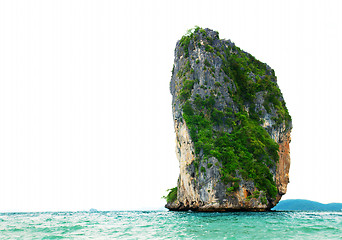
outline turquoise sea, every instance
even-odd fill
[[[0,239],[126,239],[342,239],[342,212],[272,212],[254,213],[248,212],[214,213],[177,212],[159,211],[114,211],[110,212],[54,212],[32,213],[0,213]]]

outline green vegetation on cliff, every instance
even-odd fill
[[[227,184],[234,181],[237,169],[244,179],[250,179],[254,181],[258,189],[263,190],[271,197],[275,197],[277,192],[273,179],[268,167],[273,167],[278,158],[278,144],[273,141],[266,130],[259,126],[257,122],[248,117],[247,112],[242,112],[232,113],[228,111],[219,111],[209,104],[207,105],[203,104],[202,109],[193,108],[188,100],[183,106],[183,117],[190,131],[190,135],[195,145],[196,156],[202,152],[205,159],[213,156],[219,160],[222,164],[221,175],[222,173],[222,181]],[[222,131],[216,131],[213,127],[226,120],[230,122],[232,129],[230,133]],[[233,189],[237,190],[236,183]],[[196,161],[201,161],[198,157]]]
[[[204,161],[211,157],[218,159],[222,166],[220,170],[222,183],[227,184],[227,194],[238,190],[241,179],[253,181],[257,189],[264,191],[269,198],[275,198],[277,194],[277,189],[270,170],[274,167],[279,158],[278,153],[278,145],[262,126],[266,113],[272,117],[275,127],[291,128],[291,119],[280,91],[276,83],[276,77],[273,70],[263,63],[257,60],[251,55],[241,50],[233,44],[229,44],[219,41],[218,34],[211,38],[204,29],[198,27],[192,31],[189,31],[180,41],[186,63],[184,67],[178,72],[177,76],[182,79],[182,86],[178,95],[183,112],[183,117],[189,129],[191,138],[194,144],[196,157],[193,167],[198,168],[200,161]],[[204,66],[202,71],[209,71],[211,78],[224,78],[223,82],[216,81],[213,85],[207,87],[207,82],[201,83],[193,77],[195,71],[190,65],[191,52],[196,47],[202,49],[208,53],[206,58],[201,60]],[[231,102],[222,109],[222,104],[218,103],[224,92],[228,92]],[[196,84],[210,94],[194,94],[193,89]],[[211,64],[212,58],[221,58],[221,64],[219,69]],[[262,98],[263,108],[257,105],[258,101]],[[191,59],[198,65],[200,60]],[[259,193],[254,196],[259,198]]]
[[[177,200],[177,187],[172,188],[167,190],[168,192],[167,196],[163,196],[164,199],[166,199],[167,203],[172,203]]]

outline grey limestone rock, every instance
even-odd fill
[[[260,62],[248,53],[241,50],[230,40],[220,39],[218,32],[208,29],[197,28],[177,42],[174,54],[175,58],[170,85],[170,91],[172,95],[172,108],[176,140],[176,153],[180,167],[180,173],[177,185],[177,199],[167,203],[166,207],[171,210],[216,211],[265,211],[276,205],[285,193],[289,179],[290,156],[289,147],[292,122],[276,80],[274,72],[268,65]],[[239,140],[246,137],[245,142]]]

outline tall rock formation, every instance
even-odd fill
[[[275,73],[268,65],[257,60],[250,54],[238,48],[229,40],[220,39],[218,32],[198,27],[189,32],[178,41],[175,50],[175,57],[170,86],[174,124],[176,135],[176,154],[179,161],[180,171],[177,187],[171,189],[167,198],[166,207],[171,210],[216,211],[265,211],[275,206],[286,192],[289,179],[290,155],[289,147],[292,122],[280,90],[277,84]]]

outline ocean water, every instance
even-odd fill
[[[214,213],[177,212],[159,211],[115,211],[111,212],[56,212],[34,213],[0,213],[0,239],[126,239],[342,239],[342,212],[268,212],[256,213],[248,212]]]

